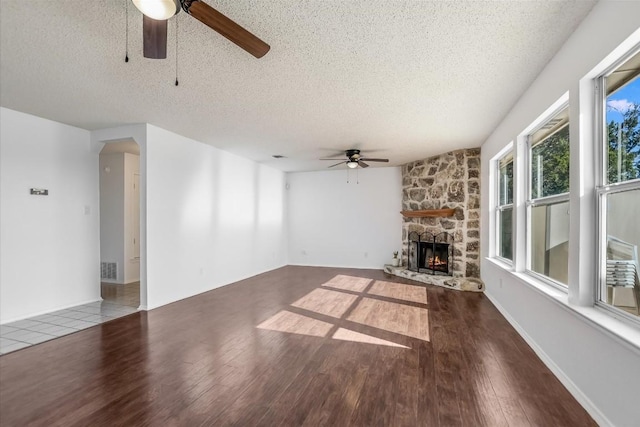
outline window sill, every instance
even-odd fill
[[[564,309],[589,325],[595,327],[636,353],[640,354],[640,329],[622,316],[618,317],[615,313],[597,306],[586,307],[570,304],[568,300],[568,293],[553,286],[545,283],[527,274],[513,271],[513,266],[496,259],[487,257],[485,259],[497,267],[514,276],[515,279],[557,304]]]
[[[497,256],[490,258],[485,258],[488,260],[492,262],[503,269],[513,272],[514,267],[512,262],[508,259]]]

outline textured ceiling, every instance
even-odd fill
[[[211,5],[270,44],[272,50],[259,61],[183,12],[169,23],[168,60],[149,60],[142,57],[141,14],[129,4],[129,63],[125,63],[125,0],[0,0],[0,101],[3,106],[91,130],[143,121],[284,170],[317,170],[329,164],[313,160],[349,148],[361,148],[365,155],[390,158],[394,166],[454,149],[479,146],[594,5],[594,1],[316,1],[205,0]],[[179,28],[179,86],[175,88],[175,19]],[[272,154],[282,154],[288,159],[274,160]]]

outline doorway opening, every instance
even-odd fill
[[[101,296],[105,302],[137,308],[140,306],[140,187],[140,146],[132,139],[106,142],[99,155],[100,211],[100,262]]]

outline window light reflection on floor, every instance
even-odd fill
[[[298,300],[291,304],[294,307],[305,309],[311,311],[333,317],[338,318],[342,317],[358,298],[356,295],[335,291],[317,288]]]
[[[325,337],[333,326],[332,324],[284,310],[283,310],[256,327],[261,329],[298,334],[320,337]]]
[[[371,281],[371,279],[365,278],[356,277],[344,275],[337,275],[327,282],[321,285],[325,287],[330,287],[338,289],[348,290],[356,292],[363,292]]]
[[[342,275],[338,275],[291,304],[297,312],[282,310],[256,327],[260,329],[318,337],[325,337],[337,326],[339,321],[351,323],[351,327],[339,326],[330,338],[338,340],[405,348],[409,347],[370,334],[378,329],[383,337],[389,338],[389,333],[400,335],[403,342],[407,337],[429,341],[428,309],[421,306],[426,304],[427,296],[425,287],[376,280],[373,284],[371,279]],[[358,324],[366,328],[365,333],[354,330],[358,328]],[[299,314],[298,311],[308,311],[308,315]],[[338,319],[333,321],[322,316]],[[324,320],[316,319],[319,314]],[[402,302],[409,301],[411,305]]]
[[[368,294],[392,298],[407,301],[425,304],[427,304],[427,296],[425,288],[420,286],[411,285],[382,281],[376,281],[367,292]]]
[[[368,335],[343,328],[339,328],[332,337],[334,339],[355,342],[372,344],[404,348],[409,348],[409,347],[386,340],[381,339]]]

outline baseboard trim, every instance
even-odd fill
[[[187,294],[183,295],[178,298],[174,299],[167,299],[158,303],[152,305],[147,303],[145,310],[149,311],[154,309],[174,303],[186,299],[191,298],[216,289],[226,286],[251,278],[286,266],[286,264],[282,264],[284,265],[279,265],[272,268],[269,268],[252,273],[246,274],[233,279],[229,282],[220,284],[216,286],[203,290],[198,290],[192,293]]]
[[[533,350],[536,354],[566,388],[570,393],[583,407],[596,422],[600,426],[614,426],[608,419],[586,395],[582,391],[546,353],[507,311],[504,307],[487,292],[483,293],[496,308]]]
[[[289,263],[288,266],[303,267],[311,267],[334,268],[350,269],[369,270],[384,270],[384,265],[379,265],[377,264],[373,266],[353,266],[333,264],[321,264],[299,263]]]
[[[83,301],[78,302],[71,304],[58,307],[42,311],[31,313],[25,316],[21,316],[0,321],[0,325],[3,325],[14,322],[27,319],[38,316],[74,307],[81,305],[102,301],[102,297],[99,297],[94,299]]]

